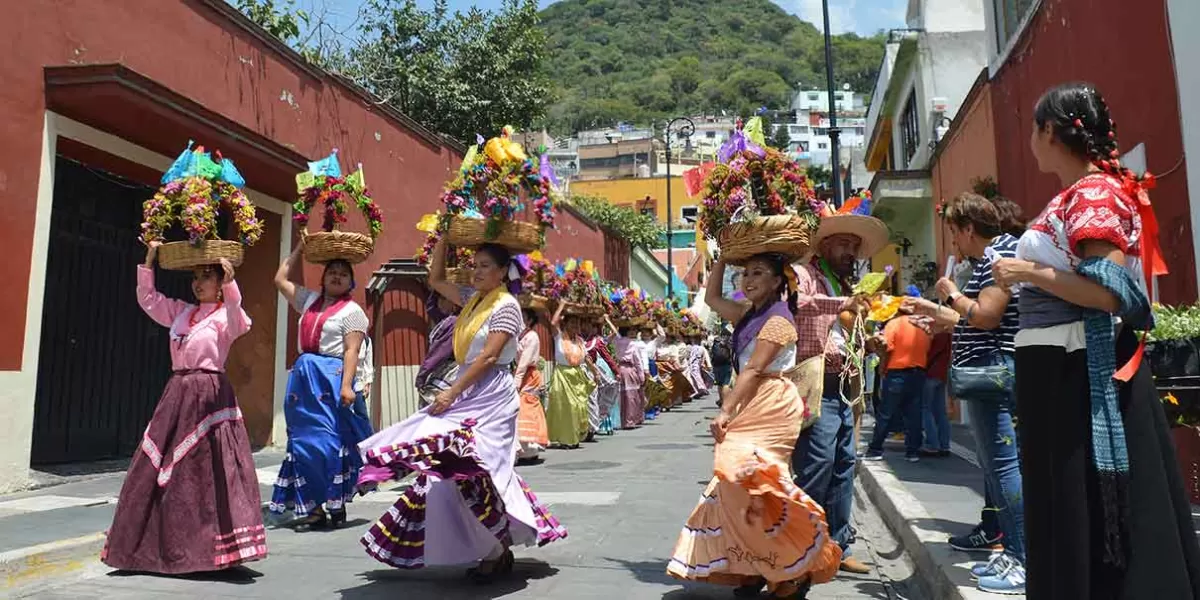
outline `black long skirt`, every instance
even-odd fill
[[[1064,348],[1047,346],[1019,347],[1016,356],[1016,382],[1022,461],[1027,557],[1027,596],[1030,600],[1103,599],[1176,600],[1200,598],[1200,553],[1191,518],[1190,507],[1165,417],[1147,361],[1130,382],[1118,386],[1130,464],[1125,568],[1118,569],[1103,562],[1103,517],[1091,449],[1091,420],[1086,350],[1067,353]],[[1117,339],[1118,366],[1124,363],[1136,349],[1137,338],[1126,330]]]

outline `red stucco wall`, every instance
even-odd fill
[[[1160,280],[1161,299],[1168,303],[1196,301],[1193,243],[1183,153],[1177,92],[1163,0],[1132,2],[1124,0],[1045,0],[1005,65],[992,79],[992,98],[995,121],[998,180],[1004,193],[1036,215],[1062,186],[1054,176],[1040,173],[1029,148],[1033,106],[1047,88],[1073,79],[1095,82],[1110,104],[1123,153],[1144,142],[1148,167],[1152,173],[1161,174],[1158,188],[1152,195],[1161,229],[1161,244],[1172,273]]]
[[[339,147],[344,167],[363,162],[367,180],[383,210],[386,228],[373,259],[357,269],[362,282],[386,258],[411,254],[422,238],[412,226],[414,216],[435,210],[441,186],[460,158],[449,146],[431,143],[387,116],[358,95],[326,78],[314,76],[201,0],[128,0],[120,2],[45,1],[18,3],[0,21],[0,34],[20,51],[0,53],[0,72],[6,77],[0,97],[0,184],[0,235],[8,250],[0,256],[0,277],[9,289],[0,299],[0,370],[20,370],[45,107],[44,66],[120,63],[230,119],[313,159]],[[166,139],[150,149],[173,157],[183,148],[187,139]],[[244,172],[250,186],[259,189],[287,189],[288,181],[262,181],[252,172]],[[349,228],[362,228],[361,217],[353,216]]]
[[[997,177],[996,143],[991,92],[990,87],[985,81],[971,100],[961,108],[954,126],[943,142],[932,170],[933,197],[935,202],[947,201],[964,192],[972,190],[972,181],[977,178]],[[936,228],[936,249],[939,274],[944,272],[945,258],[953,252],[945,225],[939,222]],[[1009,193],[1001,181],[1001,193]]]

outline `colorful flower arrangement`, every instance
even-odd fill
[[[374,201],[366,185],[361,163],[355,172],[343,177],[337,158],[337,148],[329,157],[309,164],[309,170],[296,176],[299,197],[293,206],[294,222],[302,228],[306,228],[310,218],[309,214],[315,205],[323,204],[322,231],[331,232],[347,221],[347,201],[352,202],[363,214],[367,222],[370,237],[375,240],[382,231],[382,212]]]
[[[530,293],[548,298],[560,298],[566,293],[566,285],[559,276],[553,264],[543,258],[539,251],[529,254],[529,266],[523,278],[522,289]]]
[[[512,141],[512,127],[505,127],[501,136],[485,141],[478,136],[478,143],[469,150],[457,175],[444,190],[442,200],[447,210],[438,228],[445,229],[454,215],[487,219],[487,236],[496,236],[504,223],[512,221],[525,210],[527,200],[534,209],[539,229],[544,241],[545,229],[554,227],[555,215],[553,195],[557,180],[550,165],[546,148],[539,148],[538,158],[528,157],[520,144]]]
[[[715,238],[719,230],[735,221],[753,217],[795,213],[805,218],[813,228],[819,225],[819,214],[824,205],[818,198],[801,165],[780,151],[765,146],[761,138],[761,126],[743,126],[739,122],[739,128],[721,150],[721,162],[713,166],[706,177],[701,190],[703,201],[699,217],[701,230],[707,237]],[[759,132],[748,137],[746,130]]]
[[[617,288],[608,295],[606,303],[609,314],[613,315],[613,321],[631,321],[648,315],[648,306],[644,294],[640,293],[628,288]]]
[[[242,190],[245,182],[231,161],[222,157],[219,151],[213,157],[200,146],[193,150],[191,141],[162,178],[162,186],[152,197],[143,203],[143,219],[140,238],[143,243],[164,242],[166,233],[177,219],[193,244],[206,240],[221,239],[217,228],[218,211],[226,207],[238,232],[238,241],[247,246],[252,245],[262,237],[263,225],[258,219],[254,207]]]

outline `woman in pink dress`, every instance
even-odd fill
[[[199,305],[168,298],[155,290],[154,263],[159,242],[150,243],[144,265],[138,265],[137,294],[139,305],[152,320],[170,330],[173,375],[169,380],[128,471],[101,559],[107,565],[121,570],[173,574],[218,570],[267,556],[258,482],[242,415],[224,368],[230,345],[251,328],[251,320],[241,307],[241,295],[230,263],[196,269],[192,288]]]

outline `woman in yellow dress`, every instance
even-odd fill
[[[569,316],[564,324],[562,313],[566,303],[560,303],[551,321],[551,327],[554,334],[555,364],[552,372],[546,416],[550,443],[568,448],[577,448],[589,432],[588,403],[594,384],[585,370],[586,356],[578,320]]]
[[[674,577],[740,587],[738,592],[756,595],[764,586],[777,598],[804,597],[810,585],[832,580],[840,563],[841,549],[830,537],[823,509],[792,482],[789,459],[802,422],[803,403],[794,384],[781,374],[796,365],[795,274],[784,256],[759,254],[748,262],[741,285],[752,307],[722,297],[721,290],[725,265],[721,260],[714,266],[706,292],[706,302],[724,319],[737,323],[733,343],[739,378],[722,405],[721,412],[710,426],[715,441],[714,476],[685,525],[666,571]]]

